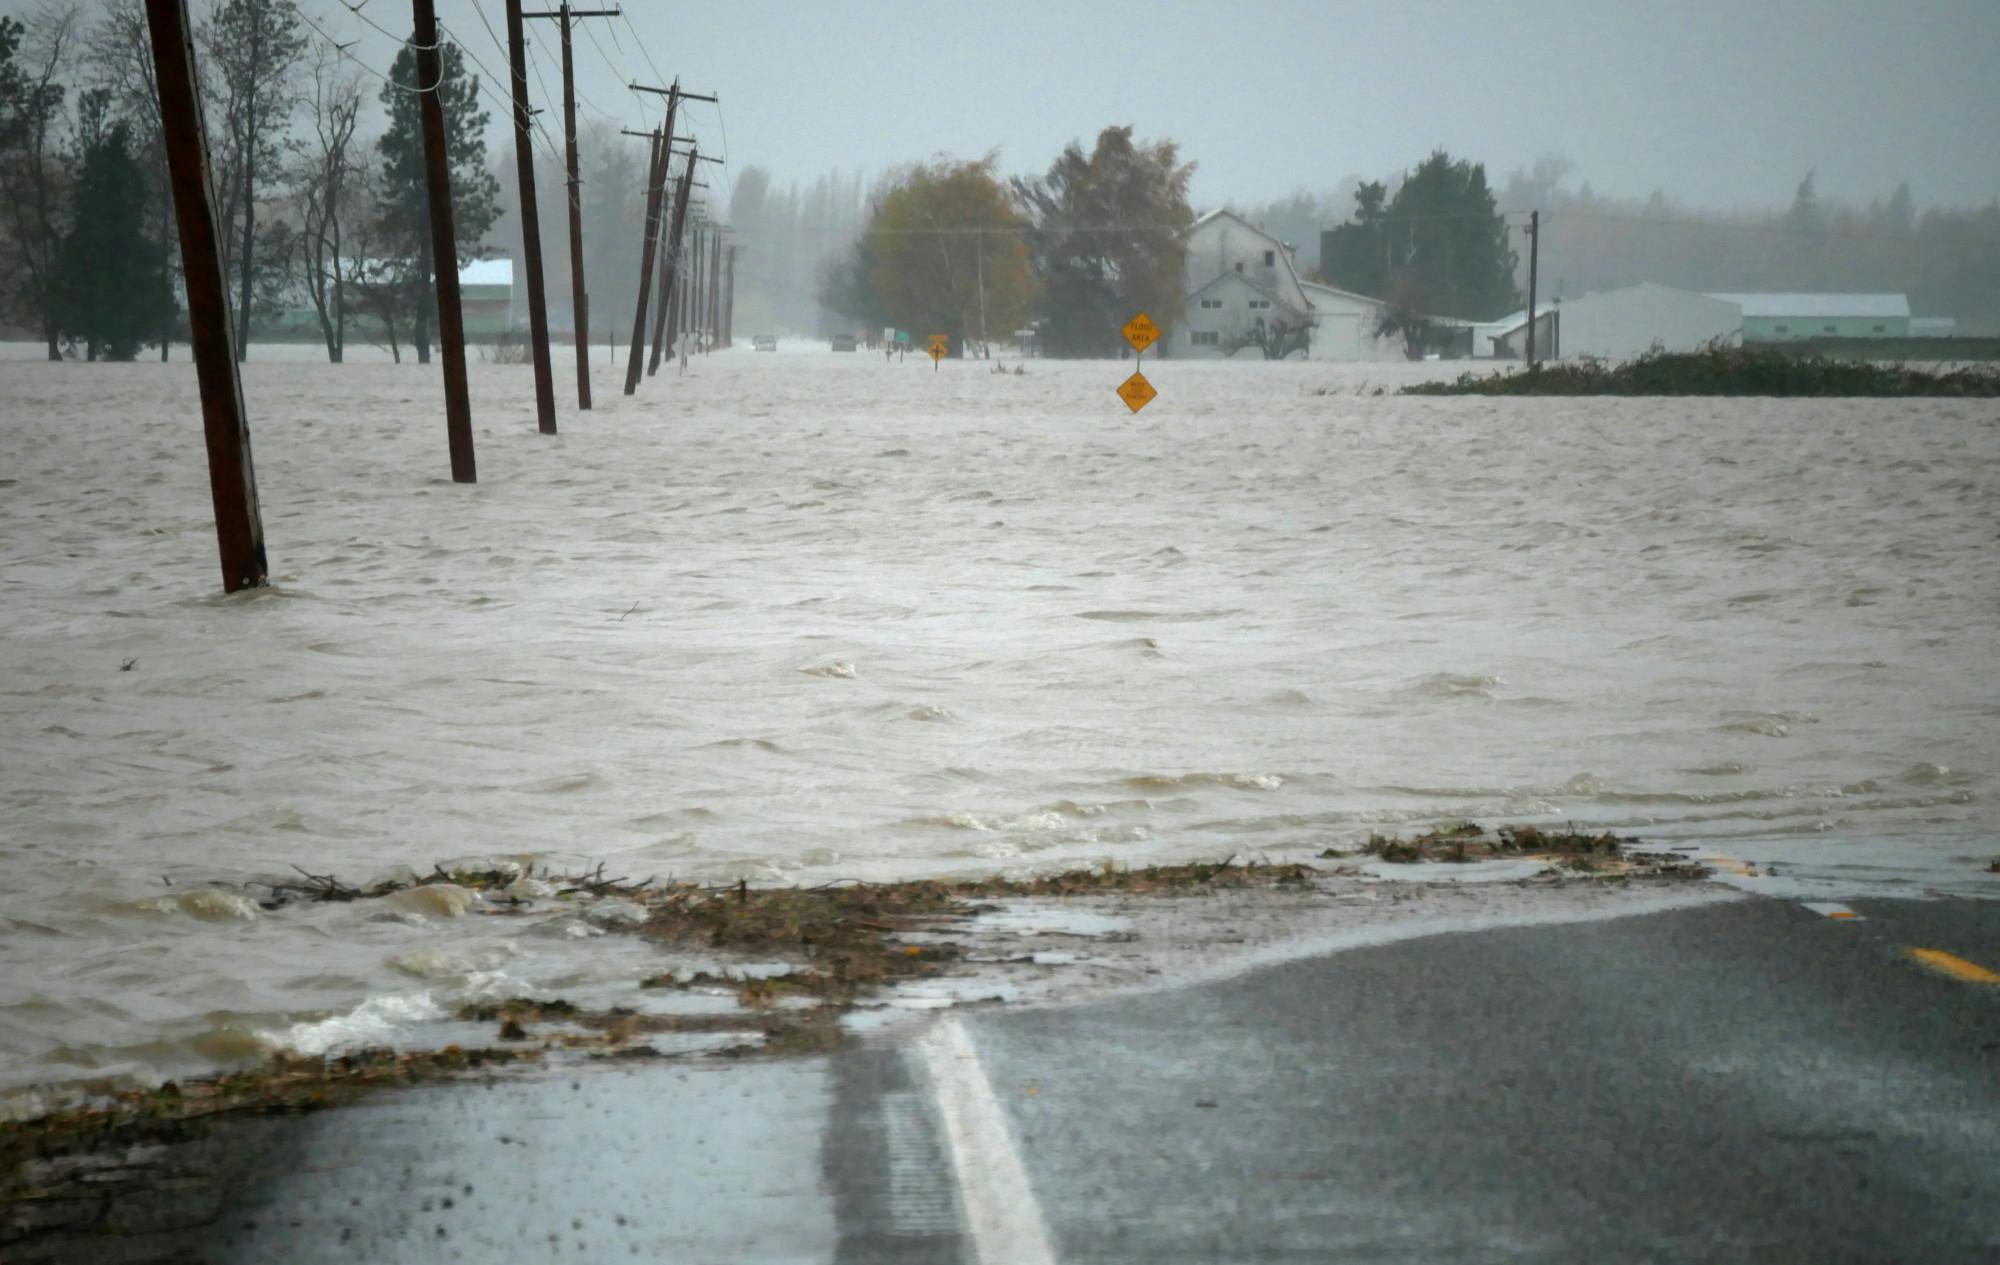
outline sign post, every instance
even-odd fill
[[[1139,312],[1120,331],[1135,352],[1135,365],[1142,361],[1144,352],[1160,338],[1162,332],[1147,313]],[[1134,373],[1116,389],[1116,393],[1127,405],[1131,412],[1136,414],[1155,398],[1158,393],[1140,371],[1136,369]]]

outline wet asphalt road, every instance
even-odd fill
[[[1612,921],[1448,934],[1267,967],[1226,981],[1062,1009],[965,1011],[918,1035],[862,1042],[829,1059],[728,1066],[663,1065],[392,1094],[260,1135],[254,1163],[216,1172],[223,1214],[200,1232],[100,1243],[53,1244],[6,1260],[206,1259],[249,1262],[585,1261],[939,1263],[1670,1261],[2000,1261],[2000,989],[1926,969],[1904,951],[1921,946],[2000,968],[2000,906],[1970,902],[1855,902],[1861,920],[1835,921],[1789,901],[1746,900]]]

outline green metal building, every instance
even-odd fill
[[[1902,294],[1777,293],[1717,293],[1711,297],[1740,305],[1742,312],[1742,339],[1746,344],[1826,339],[1872,339],[1909,337],[1910,313],[1907,297]]]

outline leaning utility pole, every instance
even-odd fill
[[[188,302],[192,356],[197,368],[212,496],[225,593],[266,584],[268,571],[248,432],[220,252],[221,232],[215,214],[213,188],[185,0],[145,0]]]
[[[427,195],[438,318],[439,349],[443,364],[448,444],[453,481],[476,483],[476,467],[470,418],[469,397],[445,124],[438,87],[442,80],[442,64],[433,0],[413,0],[414,21],[413,40],[418,85],[432,85],[419,93]]]
[[[667,323],[667,313],[674,290],[674,256],[672,246],[663,246],[658,257],[657,300],[654,305],[653,320],[652,347],[646,372],[648,377],[656,375],[663,353],[662,343]],[[670,193],[676,208],[680,205],[680,198]],[[690,169],[694,160],[691,152],[688,162]],[[663,242],[671,240],[670,232],[663,238]],[[673,155],[669,149],[669,165]]]
[[[622,16],[622,10],[576,10],[565,0],[556,11],[525,13],[524,19],[556,19],[560,21],[571,281],[574,337],[579,408],[586,411],[592,407],[588,359],[588,296],[584,265],[582,218],[580,204],[579,152],[577,137],[571,29],[572,21],[585,18]]]
[[[634,319],[623,393],[629,396],[635,393],[642,367],[644,352],[643,340],[655,251],[658,243],[658,230],[667,143],[664,135],[653,133],[647,180],[647,201],[642,237],[642,259],[638,279],[637,311]]]
[[[531,111],[528,100],[524,28],[521,0],[506,0],[506,23],[510,52],[517,159],[517,175],[524,262],[527,277],[531,348],[535,380],[539,432],[553,435],[557,430],[549,347],[539,225],[534,182],[534,161],[530,137]]]
[[[675,206],[666,256],[672,267],[667,275],[669,283],[661,295],[662,310],[666,313],[667,321],[663,336],[655,335],[656,358],[661,348],[673,348],[683,326],[681,296],[686,287],[681,250],[695,181],[693,177],[694,164],[702,159],[696,148],[691,148],[675,197]],[[652,368],[657,368],[657,358]]]
[[[1536,368],[1536,313],[1539,231],[1539,210],[1531,211],[1527,232],[1530,240],[1530,263],[1527,316],[1526,355],[1528,368],[1532,373]]]

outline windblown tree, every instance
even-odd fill
[[[993,331],[1012,332],[1026,317],[1032,285],[1022,227],[1007,190],[995,176],[996,155],[976,162],[941,161],[914,166],[877,202],[856,252],[854,281],[864,278],[885,323],[924,334],[946,333],[954,355],[963,354],[972,340],[985,351]]]
[[[346,325],[346,225],[360,176],[353,150],[362,98],[359,76],[340,73],[337,55],[322,49],[312,64],[312,88],[306,97],[311,135],[292,172],[291,181],[298,226],[290,235],[290,269],[313,306],[331,364],[344,360]]]
[[[1134,143],[1132,126],[1105,128],[1088,156],[1076,142],[1068,146],[1039,181],[1016,180],[1014,186],[1033,223],[1028,237],[1033,270],[1040,283],[1041,345],[1050,355],[1075,357],[1112,356],[1123,346],[1119,331],[1135,312],[1146,310],[1163,329],[1170,329],[1184,307],[1186,236],[1195,219],[1187,195],[1194,164],[1181,164],[1174,142]]]
[[[250,314],[259,287],[282,277],[282,258],[259,257],[256,230],[258,190],[281,178],[286,141],[300,97],[297,72],[307,45],[306,29],[293,0],[224,0],[198,34],[204,58],[213,69],[217,90],[206,95],[217,110],[221,132],[221,191],[233,258],[224,261],[235,268],[238,282],[237,353],[240,360],[247,354]]]
[[[133,156],[132,129],[125,120],[109,120],[103,89],[86,94],[80,127],[80,162],[69,214],[70,226],[59,252],[56,289],[59,320],[66,335],[83,343],[87,359],[131,360],[146,341],[172,322],[175,304],[167,267],[167,250],[147,225],[148,177]]]
[[[79,11],[74,4],[50,3],[33,12],[26,24],[0,16],[0,214],[4,214],[5,293],[0,295],[7,307],[40,328],[49,360],[62,359],[57,278],[70,170],[60,149],[58,131],[66,89],[57,79],[68,69],[80,23]]]
[[[407,46],[400,51],[379,96],[389,118],[387,131],[376,143],[381,160],[375,191],[372,274],[365,282],[370,310],[390,312],[390,326],[405,320],[420,363],[429,363],[431,326],[435,315],[434,271],[415,52]],[[466,72],[464,53],[455,43],[447,41],[440,46],[441,76],[436,88],[444,115],[457,259],[441,262],[456,269],[473,258],[500,213],[500,182],[487,168],[485,133],[490,115],[479,107],[478,78]]]
[[[1327,232],[1322,243],[1321,272],[1332,285],[1386,300],[1407,277],[1428,306],[1427,314],[1489,319],[1512,310],[1520,297],[1514,280],[1518,261],[1482,165],[1454,159],[1439,149],[1408,173],[1390,200],[1382,183],[1364,184],[1357,192],[1354,222]]]
[[[170,282],[178,272],[178,245],[154,59],[142,0],[107,0],[101,17],[85,36],[94,86],[109,93],[113,110],[131,123],[131,155],[146,177],[144,230],[166,247]],[[163,361],[168,358],[178,316],[178,306],[171,306],[163,312],[164,325],[154,334]]]

